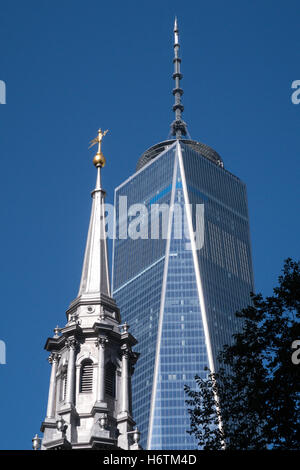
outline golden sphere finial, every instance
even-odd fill
[[[100,155],[99,153],[98,153],[94,156],[93,163],[95,166],[95,167],[99,167],[103,168],[105,166],[106,160],[104,156],[101,151]]]
[[[98,150],[93,160],[93,164],[97,167],[103,168],[105,166],[106,160],[101,150],[101,144],[103,137],[107,134],[108,130],[104,131],[103,133],[101,129],[100,130],[99,128],[97,137],[90,142],[91,145],[88,147],[90,148],[96,144],[98,143]]]

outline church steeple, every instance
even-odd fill
[[[180,46],[179,41],[179,32],[177,20],[177,17],[175,17],[174,28],[174,60],[173,58],[174,65],[174,69],[173,78],[175,82],[175,86],[173,90],[173,94],[175,99],[175,102],[173,106],[173,110],[175,113],[175,119],[171,125],[171,134],[177,138],[175,139],[179,139],[187,135],[187,127],[186,123],[182,120],[182,114],[184,107],[181,101],[181,97],[183,94],[183,90],[180,85],[180,81],[183,76],[180,70],[181,59],[179,57],[179,50]]]
[[[79,292],[77,298],[71,303],[67,312],[67,322],[64,328],[55,328],[53,337],[47,339],[45,349],[50,352],[49,361],[51,365],[51,373],[46,417],[40,429],[44,434],[41,445],[41,449],[139,449],[139,433],[135,426],[131,410],[131,376],[134,371],[134,367],[139,355],[131,349],[138,341],[128,332],[129,324],[121,325],[120,313],[115,301],[111,296],[108,267],[107,244],[105,231],[104,204],[105,193],[101,183],[101,170],[106,162],[101,149],[101,142],[107,131],[103,133],[100,129],[96,138],[92,141],[92,145],[98,143],[98,150],[93,161],[97,169],[96,185],[92,195],[92,209]],[[39,445],[39,436],[34,436],[33,443],[35,450]]]
[[[98,150],[94,158],[94,164],[97,169],[97,173],[96,186],[92,193],[93,202],[84,259],[81,279],[78,297],[85,298],[93,297],[96,294],[101,293],[110,296],[110,287],[108,261],[107,248],[107,243],[105,229],[105,192],[102,188],[101,183],[101,169],[105,164],[105,159],[101,149],[102,140],[108,131],[103,132],[99,129],[97,137],[91,141],[90,147],[98,143]]]

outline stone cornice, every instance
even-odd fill
[[[63,336],[69,338],[67,337],[73,336],[78,339],[81,335],[82,337],[82,330],[78,323],[72,322],[68,324],[63,328],[62,327],[61,332]]]
[[[101,305],[107,308],[107,310],[115,313],[115,319],[119,324],[120,320],[120,311],[116,304],[114,299],[104,294],[95,293],[95,294],[87,296],[81,296],[77,297],[74,301],[72,301],[66,313],[67,317],[71,314],[75,312],[80,306],[97,305]]]
[[[45,344],[44,349],[51,352],[54,351],[60,351],[64,346],[65,342],[65,338],[63,336],[57,337],[59,338],[48,337]]]
[[[131,347],[139,343],[138,342],[138,341],[134,338],[132,334],[128,332],[124,332],[122,333],[121,334],[121,343],[123,344],[127,344],[131,346]]]

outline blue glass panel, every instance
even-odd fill
[[[190,204],[195,208],[196,204],[204,203],[204,247],[197,251],[207,317],[214,361],[216,368],[218,367],[217,360],[218,351],[232,340],[232,334],[240,329],[241,323],[235,316],[234,312],[249,304],[250,300],[249,293],[254,290],[248,216],[246,188],[243,182],[229,172],[198,154],[189,147],[182,144],[182,153]],[[195,213],[194,209],[193,214],[193,221],[194,229],[196,228]]]
[[[190,422],[185,401],[184,384],[195,386],[194,378],[196,374],[206,376],[204,368],[208,366],[208,360],[203,327],[193,258],[189,240],[184,237],[176,240],[175,228],[173,224],[166,283],[166,290],[163,317],[156,391],[154,410],[153,426],[151,442],[151,449],[193,449],[197,447],[194,439],[186,432]],[[185,212],[182,185],[179,169],[177,170],[175,201],[182,209],[181,231],[184,235],[184,218]],[[176,231],[180,228],[176,223]]]

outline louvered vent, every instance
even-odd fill
[[[81,370],[80,391],[80,392],[85,393],[92,393],[93,389],[93,365],[92,361],[88,360],[82,363]]]
[[[67,374],[64,374],[63,381],[63,400],[65,400],[66,396],[67,380]]]
[[[110,362],[109,362],[106,367],[105,374],[105,393],[111,397],[115,397],[116,379],[116,370],[114,365]]]

